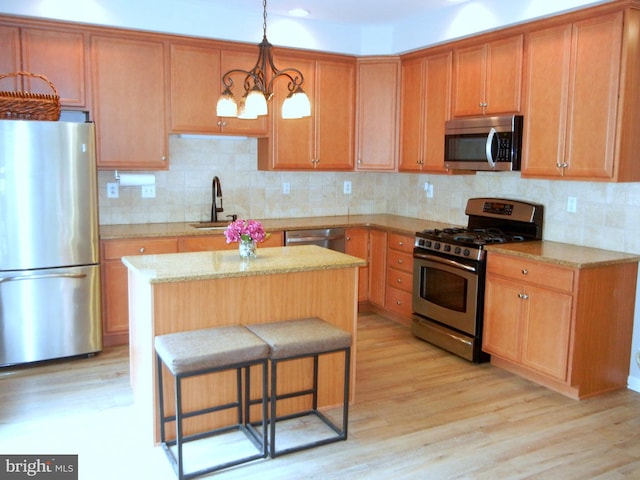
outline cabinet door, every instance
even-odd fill
[[[459,49],[454,52],[454,73],[455,85],[453,95],[453,116],[467,116],[487,114],[512,113],[520,111],[521,84],[523,48],[523,35],[518,35],[485,44]]]
[[[97,132],[98,154],[98,167],[103,168],[119,168],[135,170],[156,170],[168,168],[166,126],[164,46],[160,42],[96,36],[91,41],[92,48],[93,100]]]
[[[369,261],[369,229],[350,228],[345,231],[346,240],[345,247],[345,252],[350,255]],[[368,284],[369,268],[368,265],[359,268],[358,301],[368,301]]]
[[[0,74],[16,72],[20,70],[20,44],[19,29],[14,27],[0,26]],[[20,77],[9,77],[0,80],[0,90],[5,91],[17,91],[21,89]]]
[[[215,107],[219,95],[222,91],[221,75],[230,70],[235,69],[251,70],[255,66],[258,55],[258,51],[255,47],[245,50],[229,50],[225,49],[221,50],[221,62],[220,75],[213,80],[214,90],[216,93],[214,107],[213,111],[215,116]],[[217,118],[221,125],[221,129],[222,133],[231,134],[263,136],[267,134],[268,116],[262,116],[255,119]],[[238,100],[243,92],[244,75],[238,74],[230,76],[234,82],[234,94]],[[269,106],[269,111],[272,116],[280,113],[272,102]],[[283,83],[284,80],[277,80]]]
[[[358,138],[357,142],[356,165],[357,170],[389,171],[395,170],[396,166],[398,139],[397,133],[398,127],[398,98],[400,69],[399,61],[395,59],[384,59],[382,60],[364,60],[358,63],[357,92],[357,128]]]
[[[516,36],[493,42],[487,43],[486,76],[484,99],[485,106],[484,113],[489,115],[520,112],[521,108],[521,94],[523,51],[523,35]]]
[[[355,62],[321,60],[317,62],[316,68],[315,95],[315,152],[316,168],[324,170],[352,170],[354,165],[355,119]]]
[[[516,283],[493,276],[487,275],[485,293],[484,321],[482,349],[486,352],[513,361],[519,361],[520,357],[521,331],[521,320],[525,304],[520,297],[523,287]]]
[[[585,178],[604,179],[613,177],[613,168],[617,120],[617,107],[619,87],[623,15],[621,11],[620,13],[575,23],[573,33],[573,53],[569,94],[567,137],[567,144],[565,150],[568,166],[565,173],[572,178]]]
[[[485,72],[486,64],[486,45],[479,45],[456,50],[454,54],[454,80],[455,85],[453,93],[453,116],[460,116],[481,115],[484,111]]]
[[[526,290],[527,298],[522,300],[526,305],[526,312],[522,335],[522,364],[565,382],[567,374],[572,306],[572,296],[540,288],[528,286]]]
[[[261,140],[259,144],[259,162],[260,168],[272,169],[297,170],[313,169],[315,164],[314,127],[316,111],[319,105],[314,101],[315,95],[315,62],[297,57],[276,57],[274,60],[277,66],[295,67],[301,71],[304,77],[303,89],[311,101],[311,116],[299,119],[282,119],[281,112],[282,104],[289,92],[287,88],[288,82],[286,78],[278,78],[274,83],[274,94],[270,102],[272,129],[272,134],[269,140]],[[268,144],[268,149],[262,149]]]
[[[216,102],[222,90],[220,80],[220,50],[216,48],[207,48],[189,45],[172,44],[170,48],[171,68],[170,66],[171,106],[171,132],[216,133],[220,132],[220,128],[216,114]]]
[[[378,230],[370,230],[369,277],[369,301],[380,306],[384,306],[385,298],[386,253],[387,247],[387,236],[386,232]]]
[[[448,171],[444,166],[444,133],[445,123],[450,117],[450,110],[452,63],[452,52],[447,52],[442,54],[431,56],[426,59],[426,91],[423,134],[423,162],[422,167],[423,171],[439,173]]]
[[[426,60],[421,58],[402,61],[401,72],[401,103],[400,126],[400,148],[399,171],[420,171],[425,163],[423,144],[423,134],[427,120],[425,113],[426,79],[425,64]],[[441,92],[439,96],[443,96]]]
[[[55,86],[59,93],[61,104],[65,106],[86,107],[86,94],[85,35],[81,33],[64,32],[53,30],[35,29],[27,28],[22,30],[22,64],[24,70],[45,75]],[[34,93],[52,94],[53,90],[47,83],[39,79],[25,77],[25,88]]]
[[[526,119],[524,123],[522,175],[547,176],[560,176],[563,170],[557,165],[564,163],[564,149],[567,120],[571,39],[571,24],[529,33],[526,44],[525,87]]]

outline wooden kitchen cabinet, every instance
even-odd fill
[[[258,139],[258,168],[262,170],[353,170],[355,117],[354,113],[355,91],[355,59],[348,57],[333,57],[313,60],[310,56],[282,56],[275,57],[275,65],[299,68],[304,77],[304,83],[302,87],[311,101],[311,116],[299,119],[282,119],[280,112],[282,104],[288,93],[286,79],[278,79],[274,85],[274,95],[270,102],[271,116],[271,138]]]
[[[348,228],[345,232],[345,253],[362,259],[370,263],[369,252],[369,229],[365,228]],[[368,291],[369,283],[369,266],[368,265],[359,267],[358,302],[364,302],[368,301],[369,295]]]
[[[25,71],[46,76],[55,86],[60,96],[61,105],[67,107],[87,107],[86,94],[87,89],[86,72],[86,36],[81,32],[66,31],[62,30],[4,26],[0,26],[0,43],[1,47],[0,64],[0,73],[7,73],[19,71]],[[14,91],[26,91],[34,93],[50,94],[54,93],[50,85],[41,79],[25,76],[0,80],[0,89]]]
[[[576,268],[493,252],[488,252],[483,337],[483,350],[491,354],[492,363],[576,399],[590,396],[626,386],[629,364],[629,354],[638,263],[607,264],[584,268]]]
[[[161,170],[168,169],[166,107],[168,87],[165,80],[165,60],[164,43],[150,39],[117,37],[96,35],[91,37],[92,71],[94,116],[96,122],[98,157],[98,167],[104,169],[147,170]]]
[[[363,171],[395,171],[397,166],[400,76],[400,60],[395,57],[374,57],[358,60],[357,67],[357,110],[356,115],[357,133],[356,170]]]
[[[104,346],[114,346],[128,343],[129,322],[128,297],[128,270],[121,261],[123,256],[174,253],[178,252],[178,240],[174,237],[166,238],[145,238],[121,240],[107,240],[101,242],[101,248],[102,260],[101,264],[102,278],[102,308],[103,342]]]
[[[387,238],[387,260],[386,277],[385,308],[390,311],[400,316],[401,321],[408,326],[411,318],[412,310],[413,268],[413,238],[395,233],[388,233]]]
[[[381,230],[371,229],[369,233],[369,302],[380,307],[384,307],[385,303],[386,254],[387,248],[387,232]]]
[[[227,134],[261,136],[267,135],[267,117],[263,116],[253,120],[240,120],[236,118],[220,117],[216,116],[216,105],[223,88],[221,79],[223,74],[232,69],[252,69],[257,59],[257,51],[255,47],[245,50],[224,49],[198,44],[175,44],[170,45],[171,132],[178,133]],[[243,91],[244,75],[233,75],[234,85],[234,93],[239,101]]]
[[[227,243],[224,235],[196,235],[192,236],[186,236],[178,238],[178,248],[179,252],[190,252],[238,249],[238,243]],[[284,232],[279,231],[277,232],[271,232],[268,238],[263,242],[258,245],[258,256],[260,248],[277,247],[284,246]]]
[[[637,114],[640,108],[640,96],[636,94],[640,80],[640,68],[637,32],[640,27],[640,11],[630,10],[596,17],[532,32],[527,35],[525,79],[525,100],[527,112],[524,124],[522,176],[533,177],[604,181],[640,181],[640,167],[636,159],[640,144],[640,124]]]
[[[455,49],[453,61],[453,80],[452,113],[454,117],[515,113],[520,111],[523,52],[523,35],[517,35],[481,44]]]
[[[451,50],[437,54],[402,60],[401,91],[400,144],[399,171],[411,172],[418,171],[438,173],[448,172],[444,165],[444,126],[450,115],[450,105],[452,58]]]

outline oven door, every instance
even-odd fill
[[[414,313],[473,336],[479,335],[477,323],[479,284],[479,262],[464,262],[419,252],[414,252],[413,296],[412,303]]]

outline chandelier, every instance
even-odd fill
[[[242,119],[252,119],[268,114],[267,103],[273,95],[273,84],[276,79],[284,77],[289,80],[288,87],[289,93],[282,105],[282,118],[287,119],[300,118],[310,116],[311,110],[309,98],[302,89],[304,78],[302,72],[294,68],[277,69],[273,61],[272,46],[267,39],[267,11],[266,0],[263,0],[263,41],[258,45],[259,51],[257,62],[251,70],[233,69],[226,72],[222,77],[224,89],[217,103],[217,116],[224,117],[236,117]],[[235,99],[232,91],[234,84],[231,75],[235,74],[244,75],[244,92],[239,102]]]

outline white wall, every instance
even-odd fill
[[[275,45],[360,55],[391,54],[407,51],[534,18],[545,16],[582,6],[606,2],[612,0],[528,0],[524,1],[502,0],[472,0],[465,3],[443,7],[423,15],[414,16],[396,24],[365,26],[322,22],[305,19],[296,19],[269,14],[268,39]],[[258,43],[262,37],[262,7],[257,1],[255,11],[234,10],[232,1],[225,2],[226,7],[213,6],[201,0],[0,0],[0,13],[48,18],[101,25],[105,25],[252,43]]]

